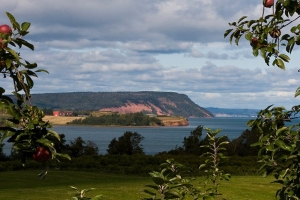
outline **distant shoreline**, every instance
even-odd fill
[[[51,125],[79,125],[77,124],[67,124],[67,123],[77,119],[82,119],[86,117],[68,116],[57,116],[47,115],[42,119],[45,121],[49,121]],[[158,117],[164,124],[164,126],[188,126],[189,124],[187,118],[183,117],[176,116],[176,117],[171,116],[169,117]],[[128,126],[110,125],[94,125],[92,126],[97,126],[110,127],[108,126],[115,127],[139,127],[137,126]],[[138,126],[141,127],[162,127],[160,126]],[[91,126],[89,125],[85,125],[83,124],[79,126]]]

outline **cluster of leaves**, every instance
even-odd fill
[[[146,185],[146,187],[151,189],[145,189],[144,192],[152,196],[149,198],[143,198],[144,200],[173,199],[184,199],[188,194],[192,192],[193,185],[189,183],[195,179],[191,178],[185,178],[181,175],[186,172],[185,166],[177,162],[173,159],[169,159],[165,163],[160,164],[161,171],[154,171],[149,173],[155,185]]]
[[[260,170],[264,171],[265,175],[273,174],[276,179],[274,182],[282,184],[282,188],[278,190],[276,194],[279,199],[298,199],[300,196],[300,169],[299,165],[300,161],[300,145],[299,130],[300,124],[293,124],[289,126],[284,125],[296,118],[300,110],[300,106],[293,107],[292,110],[288,111],[283,107],[274,107],[270,106],[259,112],[258,117],[254,120],[250,120],[247,125],[253,128],[257,128],[261,134],[258,142],[255,143],[251,146],[259,146],[260,148],[258,155],[259,156],[259,160],[262,164]]]
[[[248,122],[248,126],[260,133],[259,141],[251,145],[259,148],[258,156],[262,165],[261,170],[265,172],[265,175],[274,174],[277,183],[281,184],[282,188],[277,191],[276,195],[278,199],[300,199],[300,169],[299,165],[300,159],[299,142],[299,124],[294,124],[286,126],[287,122],[291,122],[299,112],[300,106],[294,106],[289,112],[283,107],[274,107],[270,106],[265,109],[260,111],[256,119]],[[263,7],[262,16],[256,20],[246,20],[246,16],[241,17],[237,22],[229,23],[233,28],[226,30],[223,37],[230,35],[229,39],[231,44],[234,39],[237,46],[243,34],[248,41],[249,40],[252,47],[254,57],[260,54],[268,66],[271,58],[274,57],[272,64],[277,66],[282,69],[285,69],[285,62],[289,62],[290,58],[286,54],[282,53],[282,46],[284,51],[291,54],[295,45],[300,45],[300,24],[292,26],[293,23],[300,18],[300,2],[297,0],[277,0],[270,15],[265,15],[265,7]],[[300,87],[298,87],[294,96],[296,97],[300,95]],[[291,25],[291,27],[288,31],[284,28]]]
[[[145,115],[141,112],[137,113],[135,113],[123,114],[113,113],[108,115],[104,115],[96,117],[90,116],[92,117],[87,117],[83,119],[77,119],[70,122],[67,124],[75,124],[96,125],[109,125],[130,126],[142,126],[159,125],[163,125],[163,123],[158,118]]]
[[[23,157],[22,161],[24,165],[27,156],[31,156],[36,150],[40,146],[48,148],[51,152],[52,158],[59,156],[70,158],[68,157],[70,156],[57,153],[55,147],[55,143],[60,143],[60,138],[57,133],[49,129],[52,126],[47,122],[43,121],[44,114],[42,110],[37,107],[32,105],[30,92],[34,85],[32,77],[37,77],[37,72],[48,72],[42,69],[37,69],[37,64],[22,59],[18,53],[7,45],[20,48],[24,46],[34,51],[34,46],[22,38],[29,33],[30,22],[24,22],[20,24],[15,20],[14,16],[9,13],[6,13],[12,25],[13,31],[11,35],[9,34],[1,35],[2,40],[1,42],[3,48],[0,49],[0,61],[1,65],[0,69],[0,73],[3,74],[3,78],[11,78],[13,85],[13,94],[16,100],[16,104],[9,96],[5,95],[5,89],[0,86],[0,109],[10,116],[6,121],[5,126],[0,128],[0,142],[3,142],[4,139],[8,138],[8,142],[12,142],[15,149],[23,153]]]
[[[295,15],[299,15],[300,11],[297,0],[277,0],[272,14],[265,15],[265,8],[262,3],[263,11],[262,15],[259,19],[249,20],[245,20],[248,16],[243,16],[236,22],[229,23],[230,26],[235,27],[228,29],[224,34],[224,38],[231,34],[229,38],[231,44],[234,39],[237,46],[239,44],[240,38],[244,35],[247,40],[250,41],[253,51],[253,55],[256,56],[260,55],[264,59],[266,64],[269,65],[271,57],[274,57],[272,64],[277,66],[282,69],[285,69],[285,65],[284,62],[289,62],[290,59],[288,55],[281,53],[281,46],[284,46],[287,53],[291,53],[295,45],[300,45],[300,26],[298,25],[294,26],[290,28],[290,34],[287,33],[282,35],[281,34],[284,28],[291,24],[299,18],[299,16],[294,17],[294,19],[290,19]]]
[[[174,159],[169,159],[161,165],[161,171],[156,171],[149,173],[155,185],[148,185],[145,187],[153,189],[151,190],[145,189],[144,192],[151,195],[151,198],[144,198],[145,200],[168,199],[184,199],[190,196],[194,199],[213,200],[218,196],[222,195],[218,190],[219,185],[221,180],[229,180],[230,174],[222,172],[224,171],[219,168],[220,163],[225,157],[222,152],[226,150],[225,146],[229,142],[225,139],[225,136],[217,137],[217,134],[221,131],[218,129],[214,131],[208,128],[205,129],[207,130],[208,144],[197,148],[202,148],[206,149],[206,153],[201,156],[205,159],[204,163],[200,165],[199,169],[202,170],[203,168],[207,178],[203,181],[204,187],[192,185],[191,182],[195,178],[183,178],[183,174],[186,174],[187,171],[184,165],[174,161]]]

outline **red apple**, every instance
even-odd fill
[[[269,32],[269,34],[272,38],[276,38],[280,37],[281,33],[280,29],[275,28],[274,30],[273,28],[273,30]]]
[[[265,3],[263,3],[264,6],[268,8],[272,7],[274,4],[274,0],[265,0]]]
[[[0,33],[4,35],[6,35],[6,34],[10,36],[12,35],[12,30],[10,26],[6,24],[4,24],[0,26]]]
[[[255,37],[251,39],[250,45],[255,48],[257,47],[259,43],[257,38]]]
[[[32,155],[34,160],[38,162],[44,162],[48,161],[51,157],[51,155],[50,151],[46,148],[42,147],[38,147],[36,151],[32,154],[34,155]]]

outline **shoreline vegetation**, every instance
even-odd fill
[[[43,118],[45,121],[49,121],[51,125],[89,125],[91,124],[73,123],[72,122],[72,121],[76,121],[83,120],[87,118],[86,116],[59,116],[47,115]],[[150,125],[140,125],[143,126],[188,126],[189,124],[188,119],[184,117],[180,116],[159,116],[155,118],[159,119],[162,123],[163,125],[152,124]],[[92,125],[103,126],[124,126],[122,125],[117,125],[113,124],[109,125],[95,124]]]

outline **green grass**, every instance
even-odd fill
[[[137,200],[148,195],[146,195],[141,191],[145,188],[144,185],[152,183],[150,177],[130,176],[122,175],[106,174],[94,172],[62,171],[49,170],[49,173],[44,180],[40,180],[37,176],[39,171],[28,170],[24,171],[0,172],[0,200],[11,200],[15,199],[22,200],[38,200],[42,199],[57,200],[63,200],[71,198],[75,191],[68,186],[74,186],[80,189],[96,188],[96,190],[89,192],[87,196],[90,197],[94,196],[98,194],[103,194],[103,199],[112,200]],[[274,196],[279,186],[271,183],[272,177],[266,178],[255,176],[239,176],[235,177],[232,177],[230,181],[222,181],[220,187],[220,191],[227,200],[275,200]]]

